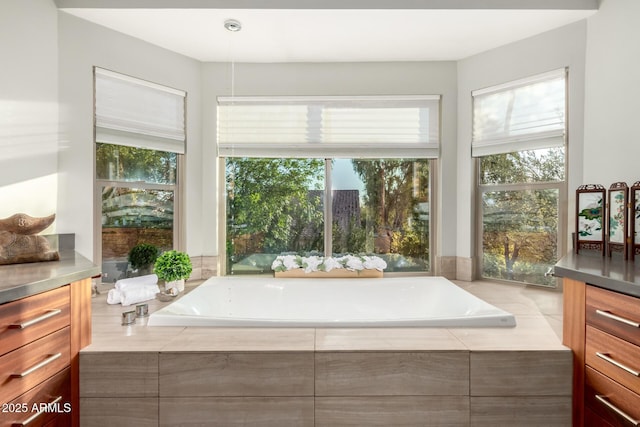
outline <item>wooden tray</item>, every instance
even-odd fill
[[[320,271],[316,271],[305,274],[304,269],[300,268],[281,272],[273,272],[276,278],[383,278],[383,272],[376,269],[368,269],[356,271],[353,271],[345,269],[335,269],[328,272]]]

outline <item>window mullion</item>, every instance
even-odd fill
[[[529,190],[550,189],[561,188],[566,183],[563,181],[558,181],[556,182],[534,183],[501,184],[482,184],[478,186],[481,192],[492,191],[508,191]]]
[[[333,252],[332,243],[333,239],[332,234],[333,230],[332,229],[333,220],[332,215],[332,184],[331,180],[332,164],[332,159],[327,158],[325,161],[324,200],[324,251],[325,257],[331,257]]]

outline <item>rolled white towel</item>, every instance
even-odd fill
[[[156,294],[160,292],[160,290],[157,284],[147,284],[147,285],[130,288],[125,289],[121,291],[121,305],[126,306],[153,299],[155,298]]]
[[[122,291],[123,290],[138,287],[145,285],[156,285],[158,281],[158,277],[155,273],[150,275],[147,275],[129,278],[117,280],[115,284],[115,289]]]
[[[119,290],[114,288],[115,289],[110,289],[107,295],[107,303],[110,304],[120,304],[122,300],[122,296],[120,291]]]

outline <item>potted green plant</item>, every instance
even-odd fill
[[[156,259],[154,271],[158,278],[165,281],[165,289],[176,288],[178,292],[183,291],[185,279],[188,279],[192,271],[192,264],[189,257],[186,253],[174,250],[170,250],[163,253]]]
[[[142,275],[151,274],[152,268],[159,254],[159,250],[155,245],[144,243],[140,243],[131,248],[128,255],[128,261],[132,269],[138,271],[138,275]]]

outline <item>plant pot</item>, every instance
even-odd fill
[[[183,292],[184,290],[185,279],[180,279],[173,281],[165,282],[165,291],[167,291],[170,289],[174,288],[179,292]]]

